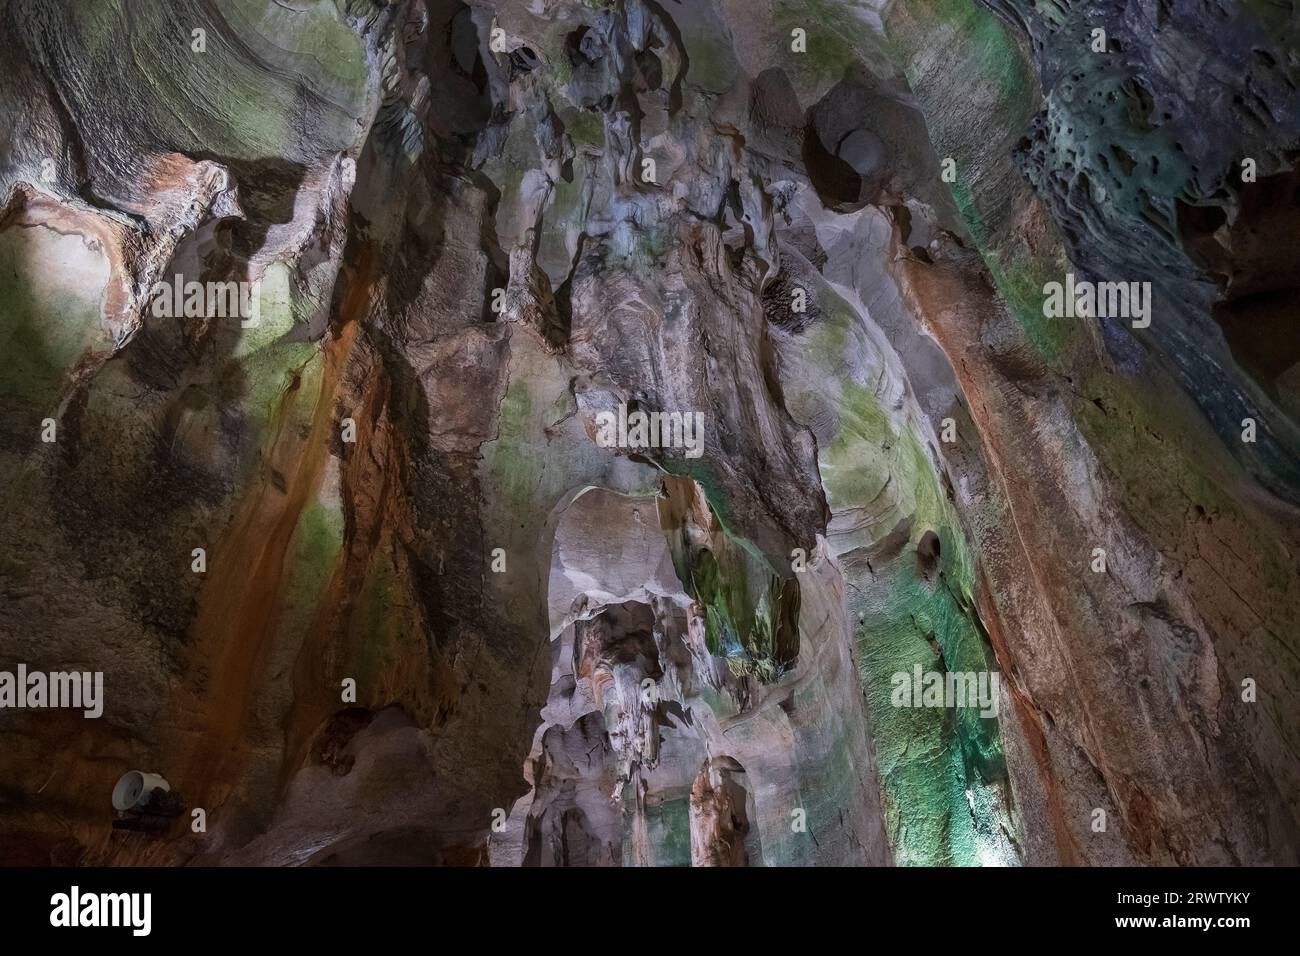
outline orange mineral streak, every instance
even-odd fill
[[[348,640],[354,591],[365,579],[367,567],[375,551],[392,493],[392,479],[398,469],[386,437],[376,432],[374,424],[383,414],[385,389],[381,388],[382,376],[375,376],[363,399],[357,422],[357,447],[368,449],[365,455],[350,455],[342,464],[341,483],[349,512],[350,535],[318,604],[306,639],[302,645],[294,669],[294,707],[285,720],[285,751],[281,769],[280,788],[287,785],[293,773],[303,764],[317,730],[340,705],[339,682],[331,674],[331,664],[350,659],[353,648]],[[354,491],[359,488],[378,488],[374,501],[360,506]],[[358,703],[363,703],[366,695],[363,691]]]
[[[320,390],[307,437],[302,439],[295,429],[278,429],[269,457],[285,477],[283,492],[265,474],[248,493],[218,547],[209,555],[207,576],[192,634],[195,649],[185,682],[175,698],[181,721],[194,721],[198,737],[174,782],[190,805],[212,809],[228,798],[238,782],[240,754],[249,714],[255,703],[270,638],[275,634],[283,587],[287,577],[286,558],[303,509],[319,490],[336,424],[334,418],[335,394],[357,338],[359,321],[369,300],[368,268],[352,278],[342,304],[338,329],[323,342]]]

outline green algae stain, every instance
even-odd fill
[[[1037,84],[1033,68],[1017,37],[994,13],[969,0],[930,0],[923,4],[894,4],[885,20],[888,47],[894,61],[904,64],[903,75],[919,96],[926,96],[927,78],[935,79],[947,88],[963,87],[967,95],[960,101],[967,104],[972,97],[991,101],[999,116],[1007,116],[1012,124],[1005,129],[1018,130],[1036,109]],[[944,109],[925,109],[926,117],[947,115]],[[945,137],[935,136],[936,142]]]
[[[964,50],[969,50],[975,74],[985,81],[996,84],[1000,102],[1026,109],[1035,89],[1030,66],[1016,37],[994,14],[967,0],[931,0],[934,14],[962,36]]]
[[[322,354],[318,343],[288,339],[295,326],[295,304],[286,267],[277,264],[267,270],[259,290],[259,316],[257,325],[239,331],[239,338],[223,370],[221,386],[226,403],[240,412],[254,443],[262,448],[288,425],[308,425],[319,397]]]
[[[846,4],[832,0],[780,0],[772,13],[777,33],[775,40],[781,52],[778,64],[787,70],[799,91],[807,97],[820,96],[859,63],[873,64],[884,61],[879,44],[867,26]],[[798,52],[792,48],[796,28],[805,31],[806,51]]]
[[[1060,282],[1066,270],[1063,263],[1025,254],[1018,249],[1006,254],[992,248],[983,249],[985,262],[997,288],[1031,344],[1040,355],[1051,362],[1062,355],[1080,327],[1071,320],[1046,317],[1043,308],[1045,298],[1044,287],[1047,282]]]
[[[0,287],[0,307],[5,315],[0,326],[0,352],[5,356],[0,365],[0,395],[8,404],[16,402],[30,405],[33,410],[52,408],[57,401],[61,383],[80,353],[81,338],[70,323],[46,322],[47,317],[75,315],[79,304],[74,296],[68,296],[62,301],[38,301],[14,283]]]
[[[997,825],[972,814],[972,795],[1005,787],[1006,773],[997,718],[980,717],[978,709],[895,707],[891,699],[895,673],[911,675],[918,663],[924,672],[993,673],[996,669],[973,608],[974,558],[922,447],[910,428],[888,437],[883,449],[873,442],[865,449],[858,434],[840,435],[827,452],[828,460],[851,459],[856,451],[863,466],[858,485],[865,494],[889,480],[899,485],[895,508],[911,520],[910,544],[889,562],[869,568],[852,553],[844,557],[850,585],[850,611],[857,623],[861,680],[875,736],[883,786],[887,828],[900,862],[926,865],[949,864],[972,865],[998,858],[999,846],[982,831],[998,832]],[[940,540],[940,565],[926,574],[921,571],[915,545],[926,531],[934,531]],[[854,486],[842,484],[836,489],[828,479],[828,494],[839,494],[842,501],[862,502],[863,498],[844,498]],[[850,404],[860,406],[870,397],[859,391]]]
[[[756,568],[747,552],[728,542],[716,551],[702,550],[684,563],[688,590],[705,608],[706,642],[712,655],[726,659],[729,669],[737,676],[751,674],[766,684],[776,680],[792,665],[797,652],[796,627],[798,609],[798,590],[793,581],[783,579],[764,568]]]
[[[917,663],[926,672],[992,673],[997,669],[974,608],[976,559],[927,453],[923,430],[904,409],[892,409],[860,380],[875,382],[878,364],[872,357],[874,347],[855,312],[829,290],[819,290],[820,323],[805,334],[801,351],[786,362],[783,383],[788,406],[797,420],[821,421],[819,461],[825,493],[835,515],[828,537],[844,575],[847,607],[854,625],[860,680],[877,754],[887,834],[900,864],[975,864],[1013,860],[1001,832],[1009,826],[1007,775],[998,719],[979,717],[979,708],[895,707],[891,699],[895,673],[912,674]],[[940,540],[937,561],[924,563],[917,547],[928,530]],[[903,544],[884,546],[897,528],[909,532]]]
[[[241,22],[241,33],[249,29],[282,52],[295,64],[303,77],[337,95],[351,98],[354,109],[360,103],[368,80],[364,51],[359,36],[342,21],[334,2],[330,0],[305,10],[292,10],[267,0],[235,0],[230,6],[233,21]]]
[[[692,479],[700,486],[711,511],[722,527],[730,534],[734,524],[734,512],[729,504],[729,500],[715,474],[704,457],[697,459],[668,459],[663,464],[664,470],[669,473]]]
[[[0,357],[0,397],[9,408],[19,410],[24,420],[6,425],[24,431],[34,427],[34,420],[54,413],[68,375],[82,355],[97,344],[108,346],[100,332],[100,297],[108,272],[107,259],[83,246],[80,236],[59,236],[43,228],[38,230],[12,229],[0,234]],[[63,268],[45,268],[58,261]]]
[[[875,740],[888,833],[898,862],[909,865],[977,865],[997,857],[998,846],[980,833],[998,829],[972,813],[972,794],[1004,789],[1007,777],[997,717],[982,717],[979,708],[894,706],[895,679],[911,682],[917,665],[925,672],[993,672],[995,668],[972,617],[953,596],[942,576],[922,577],[908,550],[898,559],[876,573],[850,601],[850,610],[859,620],[857,635],[860,673]]]
[[[689,797],[681,796],[646,803],[643,809],[644,847],[653,856],[648,865],[663,867],[687,867],[692,866],[690,828]],[[623,844],[623,866],[636,866],[636,810],[629,786],[625,793],[623,816],[624,825]]]
[[[369,96],[369,70],[361,40],[330,0],[297,12],[271,0],[230,0],[208,17],[195,18],[184,4],[139,4],[132,1],[67,4],[65,31],[79,43],[57,51],[57,57],[78,57],[89,76],[102,76],[110,88],[149,90],[157,108],[125,117],[127,138],[234,159],[261,160],[301,148],[305,151],[293,159],[306,160],[311,152],[348,147],[357,134],[356,119],[362,116]],[[71,111],[77,114],[93,112],[93,88],[68,90]],[[192,29],[204,28],[205,50],[193,50]],[[305,111],[312,115],[309,126],[302,121]]]
[[[704,608],[706,646],[712,655],[725,660],[734,676],[752,675],[765,684],[779,679],[796,661],[799,649],[798,628],[800,596],[797,580],[777,574],[760,552],[749,542],[720,526],[707,546],[688,543],[683,535],[669,532],[668,543],[676,573],[690,595]]]
[[[288,631],[301,631],[310,625],[316,605],[326,588],[342,550],[344,539],[344,517],[339,503],[328,503],[314,499],[304,508],[294,533],[289,560],[290,571],[281,614],[281,626]]]
[[[605,141],[604,125],[597,113],[593,110],[574,108],[570,113],[565,113],[566,130],[576,148],[584,145],[600,149],[604,149]]]
[[[538,463],[544,459],[533,451],[531,442],[538,425],[534,420],[532,398],[527,382],[516,376],[507,389],[500,407],[498,422],[498,440],[493,444],[492,471],[513,514],[526,514],[531,510],[540,479]]]
[[[1026,183],[1009,158],[1014,141],[1039,106],[1038,86],[1030,63],[1015,34],[992,13],[967,0],[938,0],[925,4],[894,5],[886,22],[892,49],[921,105],[936,154],[956,160],[959,179],[948,186],[961,218],[1004,300],[1034,349],[1049,362],[1060,358],[1079,327],[1043,316],[1043,283],[1061,279],[1063,262],[1055,255],[1037,255],[1025,245],[1012,218],[1022,202],[1031,201]],[[1000,141],[989,142],[978,130],[989,127],[1008,132]],[[997,121],[971,126],[968,113],[975,109]],[[969,104],[963,113],[951,108],[956,101]]]
[[[967,180],[960,178],[950,186],[950,193],[968,231],[978,247],[983,248],[989,244],[989,234],[979,206]]]
[[[880,465],[881,449],[889,447],[890,439],[895,437],[890,427],[887,414],[872,394],[858,386],[849,383],[845,388],[840,413],[840,427],[832,443],[822,452],[820,464],[828,502],[833,509],[852,503],[870,502],[876,499],[890,476]]]

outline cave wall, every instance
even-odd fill
[[[1296,228],[1296,13],[1248,3],[970,0],[558,0],[236,0],[53,5],[6,0],[0,26],[13,66],[0,88],[1,475],[12,503],[0,518],[0,664],[104,672],[105,714],[0,711],[7,774],[0,793],[0,843],[8,860],[85,863],[576,865],[1292,864],[1300,851],[1298,481],[1292,271],[1283,249]],[[1066,276],[1153,283],[1152,324],[1045,316],[1044,285]],[[197,833],[185,817],[154,835],[113,829],[107,793],[126,769],[156,770],[208,823]],[[259,320],[157,314],[152,288],[174,279],[255,283]],[[600,418],[619,409],[700,413],[702,450],[604,446]],[[914,671],[979,674],[1002,689],[996,710],[898,705],[896,675]]]

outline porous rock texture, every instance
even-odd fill
[[[0,667],[104,672],[104,717],[67,710],[0,710],[0,860],[25,863],[607,865],[1293,864],[1300,861],[1300,370],[1294,240],[1300,236],[1300,14],[1292,4],[1189,0],[126,0],[81,4],[4,0],[0,22],[8,69],[0,87],[0,481]],[[1042,289],[1072,272],[1081,280],[1153,283],[1150,328],[1115,317],[1046,318]],[[114,829],[108,793],[130,768],[165,775],[188,812],[158,833]],[[157,315],[152,287],[173,280],[254,282],[260,319]],[[605,447],[600,421],[619,409],[700,414],[704,449]],[[898,706],[896,676],[916,670],[994,675],[998,708]]]

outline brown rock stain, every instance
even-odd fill
[[[320,486],[335,427],[334,404],[341,377],[356,342],[359,318],[368,302],[368,271],[364,261],[358,276],[351,279],[340,309],[342,321],[322,345],[321,386],[307,439],[278,429],[268,461],[285,464],[283,493],[265,475],[244,500],[220,544],[208,558],[208,578],[200,598],[199,611],[192,630],[194,649],[187,680],[174,699],[174,709],[182,715],[198,713],[197,740],[175,781],[191,806],[204,806],[210,811],[230,795],[248,717],[258,691],[259,664],[265,661],[268,637],[273,633],[287,571],[286,558],[303,509]]]

